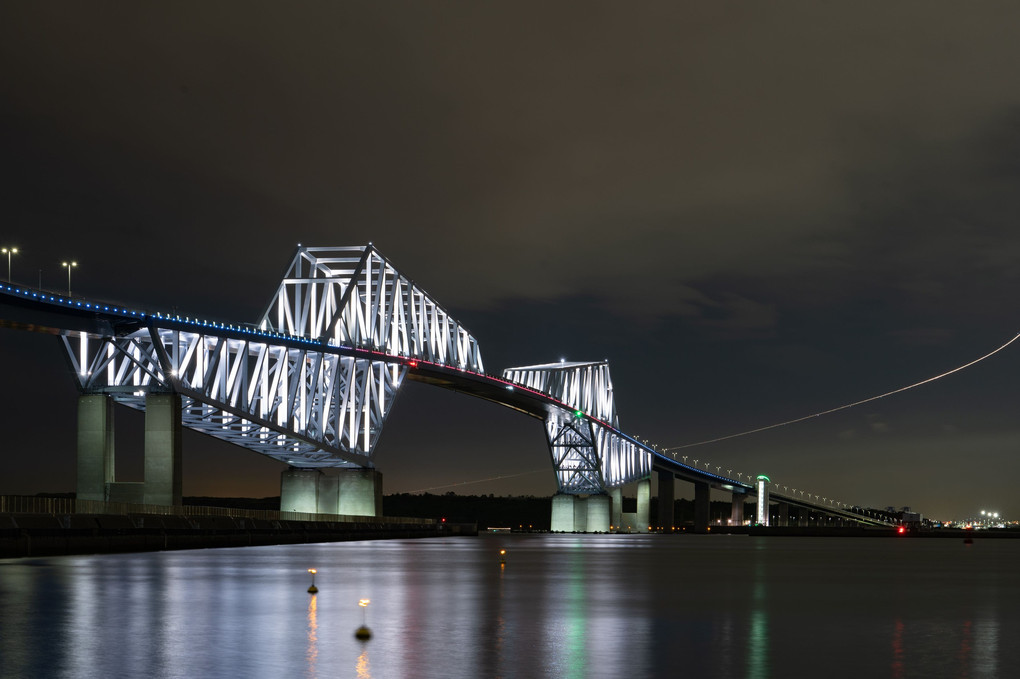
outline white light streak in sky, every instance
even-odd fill
[[[716,438],[681,445],[664,449],[666,451],[671,451],[700,446],[749,435],[797,423],[861,405],[906,391],[937,380],[968,368],[1000,352],[1015,342],[1020,338],[1019,333],[1007,342],[990,352],[961,366],[915,383],[888,392],[794,419]]]

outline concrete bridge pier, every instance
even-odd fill
[[[572,495],[558,492],[552,499],[551,532],[579,532],[584,533],[609,532],[612,510],[612,498],[607,494],[584,495]]]
[[[622,493],[622,486],[610,489],[609,494],[611,505],[611,530],[620,530],[622,519],[622,508],[623,504]]]
[[[659,528],[666,532],[672,532],[675,522],[675,482],[673,472],[665,470],[658,470],[658,524]]]
[[[785,502],[779,502],[777,508],[777,514],[776,525],[783,527],[789,526],[789,504]]]
[[[375,469],[367,468],[338,469],[336,473],[326,473],[319,469],[290,467],[281,473],[281,512],[291,512],[362,516],[382,516],[382,474]]]
[[[339,469],[338,480],[337,501],[335,513],[345,515],[382,517],[382,474],[374,468]]]
[[[650,514],[651,486],[651,477],[636,481],[636,512],[620,512],[620,522],[616,528],[622,532],[630,532],[645,533],[649,530],[651,518]]]
[[[708,532],[710,517],[710,487],[707,482],[694,482],[695,490],[695,510],[694,533],[704,533]]]
[[[107,485],[114,482],[114,401],[106,394],[86,394],[78,397],[76,496],[80,500],[106,501],[107,497]]]
[[[734,526],[739,526],[743,525],[744,519],[744,494],[742,493],[732,492],[730,524]]]
[[[575,528],[575,512],[574,505],[576,496],[558,493],[552,497],[551,519],[550,530],[553,532],[574,532]]]
[[[115,455],[114,400],[106,394],[86,394],[79,396],[78,410],[76,498],[83,500],[109,501],[150,504],[164,506],[178,506],[182,505],[181,404],[179,395],[170,393],[151,393],[146,396],[144,435],[144,482],[115,482]]]
[[[180,396],[173,393],[148,393],[146,399],[144,454],[144,482],[143,493],[144,503],[166,506],[182,506],[182,456],[181,443],[182,425]]]
[[[650,522],[651,478],[647,478],[637,481],[637,497],[636,514],[634,518],[635,526],[637,532],[644,533],[649,531]]]
[[[587,505],[586,518],[586,532],[595,532],[604,533],[610,531],[612,507],[612,500],[609,495],[600,494],[589,496],[584,503]]]
[[[289,467],[281,473],[281,491],[280,512],[318,513],[319,479],[323,473],[317,469],[313,469]]]

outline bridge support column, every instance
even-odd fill
[[[588,496],[574,496],[573,513],[573,532],[587,532],[587,504]]]
[[[622,521],[622,510],[623,504],[622,491],[622,487],[610,488],[609,495],[611,502],[611,527],[615,530],[620,530]]]
[[[780,501],[777,508],[777,526],[785,527],[789,525],[789,504]]]
[[[560,493],[556,493],[552,498],[552,502],[551,523],[550,528],[551,532],[575,532],[575,496]]]
[[[650,519],[651,479],[647,478],[637,481],[637,508],[636,515],[637,531],[641,533],[645,533],[649,531]]]
[[[280,512],[293,512],[359,516],[382,516],[382,474],[375,469],[363,468],[340,469],[338,474],[328,474],[318,469],[291,467],[281,473],[281,495]]]
[[[316,493],[316,513],[325,514],[337,514],[339,505],[339,478],[335,475],[329,475],[325,473],[321,473],[317,480]],[[281,506],[282,504],[282,493],[281,495]]]
[[[280,512],[317,513],[319,509],[318,494],[319,482],[322,472],[316,469],[290,467],[281,473],[281,491]]]
[[[704,482],[695,482],[695,508],[694,531],[697,533],[704,533],[708,532],[710,517],[710,486]]]
[[[350,469],[341,469],[338,478],[338,487],[337,492],[338,498],[335,513],[346,515],[382,517],[382,474],[374,468],[352,468]]]
[[[731,511],[730,524],[736,526],[742,526],[744,521],[744,494],[735,492],[732,494],[731,507]]]
[[[586,514],[586,532],[593,532],[604,533],[610,531],[610,518],[612,501],[609,495],[590,495],[585,502],[587,511]]]
[[[658,525],[666,533],[672,532],[675,522],[674,512],[675,510],[675,485],[673,472],[664,470],[659,470],[658,475]]]
[[[103,501],[107,499],[107,484],[114,482],[114,415],[112,398],[104,394],[87,394],[78,397],[77,464],[77,476],[76,495],[77,499]]]
[[[144,453],[144,487],[143,494],[145,503],[166,506],[178,506],[182,505],[181,400],[176,393],[149,393],[146,398]]]

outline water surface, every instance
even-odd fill
[[[1007,677],[1020,665],[1020,588],[1017,576],[1020,540],[979,540],[969,547],[954,539],[785,538],[709,535],[488,535],[483,537],[335,543],[0,561],[0,674],[4,677],[188,677],[564,678],[603,677]],[[374,637],[365,644],[353,638],[364,614]],[[307,594],[310,567],[316,568],[317,596]],[[497,559],[500,548],[508,550],[505,566]],[[364,612],[357,604],[362,597],[372,601]]]

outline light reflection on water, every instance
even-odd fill
[[[307,675],[313,678],[317,676],[316,668],[316,664],[318,653],[318,644],[317,631],[318,627],[317,616],[317,596],[311,593],[308,608],[308,648],[306,653],[308,668]]]
[[[968,548],[954,540],[751,538],[744,536],[503,536],[364,542],[0,561],[0,675],[15,677],[472,677],[816,677],[995,677],[1020,663],[1020,649],[1010,641],[1020,632],[1020,590],[1013,572],[1020,558],[1020,540],[981,540]],[[357,642],[353,632],[362,622],[361,598],[371,599],[371,642]],[[317,567],[318,595],[307,594],[307,568]],[[505,566],[496,557],[501,547],[508,548]]]

